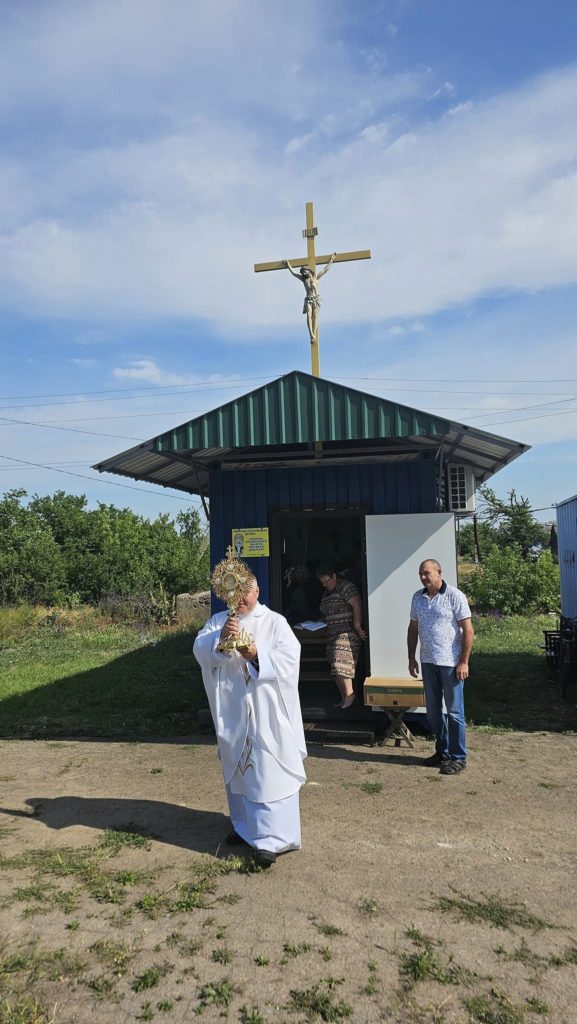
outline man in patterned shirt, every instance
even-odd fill
[[[428,719],[436,738],[436,753],[422,762],[429,766],[439,766],[441,774],[454,775],[465,769],[467,756],[464,708],[464,682],[469,676],[469,661],[474,635],[467,598],[461,591],[443,581],[441,565],[434,558],[420,563],[419,574],[423,588],[413,595],[407,639],[410,675],[418,677],[419,666],[415,656],[418,640],[420,644],[422,675]],[[443,697],[448,715],[443,714]]]

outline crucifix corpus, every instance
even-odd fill
[[[320,308],[320,298],[317,281],[329,270],[333,263],[345,262],[371,258],[371,250],[365,250],[317,256],[315,250],[315,240],[318,230],[314,225],[313,203],[309,201],[306,205],[306,227],[301,233],[307,241],[307,257],[266,263],[255,264],[254,269],[257,273],[261,272],[286,269],[303,283],[305,290],[303,312],[306,316],[311,345],[311,363],[313,376],[320,377],[319,342],[319,333],[318,316]],[[317,272],[317,265],[325,265],[323,271]],[[297,272],[294,268],[301,268]]]

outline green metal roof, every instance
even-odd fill
[[[310,443],[317,441],[344,441],[443,435],[449,431],[449,421],[298,371],[294,371],[247,394],[157,437],[153,443],[156,452],[241,448]]]
[[[440,457],[445,462],[470,466],[479,485],[528,449],[525,444],[417,410],[299,371],[293,371],[235,400],[95,465],[95,469],[192,493],[208,495],[211,468],[230,470],[386,461],[404,461],[426,457]]]

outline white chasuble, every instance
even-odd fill
[[[298,691],[300,645],[284,617],[258,603],[251,612],[239,618],[239,622],[254,638],[258,655],[258,668],[237,653],[223,654],[216,650],[222,628],[228,616],[227,612],[218,613],[210,619],[199,633],[194,645],[194,653],[200,665],[217,736],[220,760],[227,792],[240,795],[255,803],[271,803],[295,794],[306,780],[303,763],[306,749]]]

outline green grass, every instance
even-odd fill
[[[335,987],[342,983],[342,979],[329,979],[323,979],[307,989],[294,989],[290,991],[290,1000],[289,1009],[304,1014],[307,1021],[315,1021],[319,1016],[323,1022],[337,1022],[350,1017],[353,1008],[343,1000],[336,1000],[334,992]]]
[[[577,714],[574,701],[562,701],[556,686],[546,665],[544,652],[538,648],[543,639],[543,630],[555,628],[555,619],[549,616],[520,617],[512,616],[499,619],[487,616],[473,616],[476,637],[471,663],[471,673],[466,685],[466,711],[469,724],[487,730],[497,731],[510,729],[572,731],[577,729]]]
[[[50,615],[46,609],[0,608],[0,737],[29,737],[90,736],[143,739],[150,736],[181,735],[195,731],[196,711],[206,703],[200,674],[192,653],[193,629],[176,629],[107,622],[95,609],[85,608]],[[546,616],[496,618],[475,616],[476,640],[467,687],[466,709],[470,725],[486,731],[525,730],[577,730],[577,711],[574,701],[562,701],[548,671],[540,646],[543,629],[551,628],[555,621]],[[364,792],[377,794],[379,783],[360,785]],[[149,771],[159,773],[157,765]]]
[[[254,1007],[249,1011],[247,1007],[243,1005],[239,1012],[239,1020],[240,1024],[264,1024],[264,1019],[258,1008]]]
[[[106,830],[99,845],[110,850],[114,854],[125,847],[138,848],[146,850],[150,850],[151,846],[151,835],[133,823],[129,823],[115,828]]]
[[[498,894],[483,894],[480,900],[462,893],[456,892],[455,897],[437,897],[436,906],[442,913],[451,913],[459,919],[470,922],[487,923],[493,926],[508,930],[517,927],[536,932],[553,926],[544,920],[534,915],[522,904],[508,901]]]
[[[19,998],[15,999],[8,999],[0,1001],[0,1024],[55,1024],[55,1012],[48,1012],[36,999]]]
[[[147,627],[145,634],[140,626],[107,623],[93,608],[53,618],[45,610],[0,608],[0,700],[2,704],[0,735],[6,737],[56,737],[60,736],[145,737],[194,732],[196,711],[205,703],[204,690],[192,650],[194,630]]]
[[[148,968],[135,978],[131,986],[134,992],[138,992],[147,990],[156,986],[167,972],[167,968],[155,965]]]
[[[505,994],[498,990],[494,989],[489,996],[474,996],[463,1001],[470,1015],[471,1024],[524,1024],[525,1018],[525,1013],[522,1007],[514,1005]]]
[[[412,952],[399,952],[399,969],[404,989],[410,991],[418,982],[427,981],[434,981],[443,985],[469,985],[473,979],[472,973],[456,964],[450,955],[445,961],[437,948],[441,946],[440,941],[427,936],[414,926],[410,926],[405,933],[417,949]]]
[[[227,1010],[234,991],[233,987],[229,980],[226,978],[219,981],[203,985],[199,991],[199,1011],[209,1005],[220,1007]]]
[[[326,923],[320,922],[313,922],[315,927],[319,932],[321,934],[326,937],[343,936],[348,934],[339,927]]]

